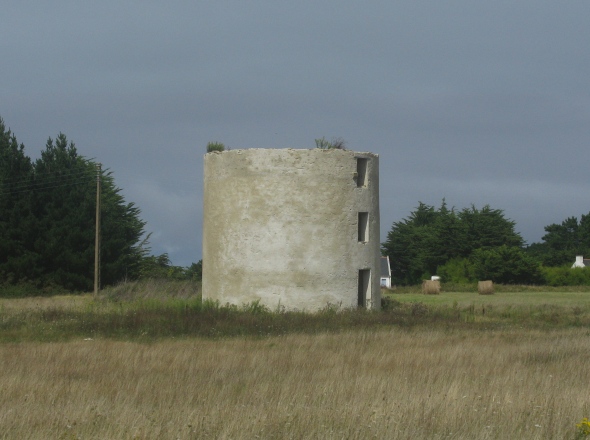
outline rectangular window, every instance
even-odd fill
[[[370,289],[371,281],[370,283],[371,276],[370,269],[361,269],[358,273],[358,307],[362,308],[366,307],[367,298],[370,298],[370,293],[371,295]]]
[[[368,212],[358,212],[358,242],[367,242],[369,237],[369,216]]]
[[[366,187],[367,185],[367,178],[368,160],[370,159],[362,158],[357,158],[357,187]]]

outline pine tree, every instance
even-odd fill
[[[46,259],[44,278],[46,282],[52,282],[69,289],[90,290],[93,284],[96,195],[96,176],[97,164],[78,155],[75,145],[67,140],[66,136],[60,133],[54,142],[50,137],[40,159],[35,162],[35,177],[40,189],[35,192],[40,238],[35,245],[35,250]],[[131,203],[126,203],[114,181],[112,174],[107,170],[101,172],[101,284],[112,284],[125,278],[134,278],[138,275],[139,265],[142,255],[138,244],[144,232],[145,223],[139,218],[140,210]]]
[[[502,210],[493,209],[486,205],[481,210],[472,206],[457,212],[453,209],[448,209],[444,198],[439,209],[420,202],[418,206],[407,219],[394,223],[382,247],[383,254],[390,257],[393,281],[402,284],[414,284],[427,277],[437,274],[438,268],[451,261],[459,262],[468,258],[476,249],[489,250],[503,245],[520,248],[523,244],[523,238],[514,231],[514,222],[505,218]]]
[[[38,260],[38,256],[31,252],[31,246],[34,239],[34,232],[35,224],[31,209],[30,189],[33,176],[33,169],[31,161],[24,153],[24,145],[19,145],[15,136],[6,127],[3,121],[0,117],[0,279],[16,282],[26,277],[26,268],[35,266]]]
[[[24,153],[24,146],[18,144],[15,137],[0,119],[0,283],[32,282],[39,286],[56,285],[67,289],[88,291],[92,289],[94,274],[96,187],[97,163],[79,155],[74,143],[68,141],[64,134],[60,133],[55,140],[49,138],[40,158],[33,163]],[[139,277],[140,264],[147,250],[142,247],[145,223],[140,218],[140,210],[132,203],[125,202],[120,189],[116,186],[111,171],[101,171],[101,277],[103,285],[112,284],[127,278],[132,279]]]
[[[528,250],[529,253],[542,261],[545,266],[559,266],[564,265],[571,266],[577,255],[590,256],[590,213],[581,216],[580,220],[575,217],[568,217],[560,224],[550,224],[544,228],[546,233],[543,237],[541,243],[533,243]]]

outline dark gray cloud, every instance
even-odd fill
[[[219,140],[234,148],[312,148],[316,137],[342,136],[351,148],[381,154],[382,239],[393,222],[407,216],[420,200],[438,206],[444,196],[450,206],[489,205],[505,210],[528,242],[540,241],[545,225],[590,211],[590,193],[586,176],[590,127],[590,89],[587,85],[590,57],[587,49],[590,3],[584,0],[561,3],[525,0],[520,2],[342,1],[309,2],[231,1],[206,2],[104,1],[94,4],[66,1],[10,0],[3,4],[0,32],[1,73],[0,114],[32,156],[38,155],[48,137],[64,131],[83,155],[96,158],[112,170],[127,199],[141,207],[156,252],[169,252],[174,264],[190,264],[201,256],[202,158],[207,141]]]

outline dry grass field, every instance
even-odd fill
[[[590,364],[589,332],[586,328],[554,331],[522,330],[478,332],[434,330],[394,330],[346,332],[337,334],[291,335],[263,339],[239,338],[220,340],[166,340],[148,344],[107,340],[84,340],[61,343],[0,344],[0,437],[10,439],[192,439],[203,438],[226,439],[366,439],[575,439],[575,423],[590,412],[589,390]]]
[[[36,336],[39,331],[50,331],[51,320],[35,311],[62,309],[82,314],[49,315],[60,321],[87,319],[122,305],[92,306],[92,297],[0,300],[0,332],[19,331],[19,342],[0,342],[0,439],[10,439],[474,439],[578,439],[575,424],[590,413],[590,327],[587,323],[588,299],[581,297],[575,321],[567,316],[575,300],[564,306],[550,305],[560,318],[539,327],[517,323],[524,312],[529,323],[535,313],[527,311],[526,298],[498,294],[481,299],[494,302],[500,324],[494,326],[489,315],[460,315],[454,322],[445,322],[455,311],[428,322],[438,309],[407,308],[408,312],[427,310],[418,325],[398,326],[380,322],[371,327],[309,332],[293,331],[278,335],[237,337],[174,337],[99,336],[88,337],[76,331],[64,338],[44,342]],[[444,294],[421,298],[461,304],[459,292],[454,298]],[[31,327],[11,329],[13,317],[31,319]],[[512,302],[519,304],[519,313],[505,315]],[[348,324],[364,317],[345,314]],[[544,310],[543,299],[533,307]],[[133,305],[129,313],[143,313]],[[323,319],[338,319],[330,312]],[[232,318],[247,321],[245,314]]]

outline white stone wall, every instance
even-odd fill
[[[222,303],[242,304],[258,300],[273,310],[280,306],[289,309],[318,310],[330,304],[357,308],[359,292],[359,269],[371,269],[371,280],[365,307],[380,308],[379,172],[378,155],[341,150],[250,149],[207,153],[204,160],[203,297],[218,300]],[[368,212],[368,235],[365,242],[359,242],[359,212]],[[358,187],[358,158],[366,159],[366,186]]]

